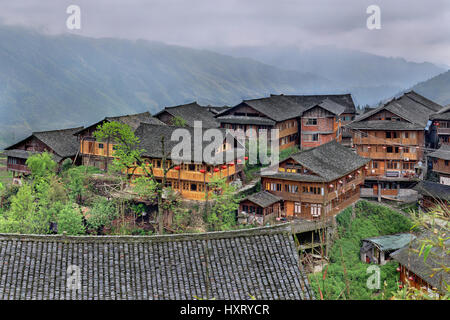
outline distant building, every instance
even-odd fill
[[[429,130],[431,123],[429,116],[442,109],[443,107],[412,91],[404,94],[371,111],[365,113],[346,126],[353,134],[353,141],[354,147],[359,155],[372,159],[366,180],[366,186],[373,189],[374,194],[389,195],[397,196],[400,188],[409,188],[412,181],[422,176],[425,165],[424,149],[431,144]]]
[[[6,148],[4,154],[7,155],[7,170],[12,172],[14,177],[30,174],[30,170],[26,165],[26,161],[30,155],[46,152],[52,154],[55,161],[60,164],[66,159],[70,159],[73,161],[77,154],[79,145],[77,139],[74,135],[75,132],[79,131],[82,127],[68,129],[34,132],[28,137]]]
[[[391,259],[390,255],[391,253],[408,245],[417,237],[409,233],[401,233],[403,234],[398,234],[381,236],[372,238],[363,239],[361,248],[360,253],[361,261],[368,263],[375,263],[381,265],[383,265]]]
[[[0,234],[0,258],[2,269],[0,280],[0,300],[193,300],[197,299],[240,300],[249,300],[253,298],[260,300],[314,300],[314,295],[302,266],[299,262],[299,256],[288,223],[279,226],[222,232],[152,236],[77,236]]]
[[[341,125],[354,119],[356,112],[354,103],[350,94],[341,95],[273,95],[263,98],[246,100],[216,115],[221,127],[236,130],[245,130],[254,129],[258,135],[260,129],[279,129],[279,150],[297,146],[303,149],[315,147],[333,140],[341,141],[342,137]]]
[[[196,102],[191,103],[177,106],[166,107],[162,110],[153,116],[168,125],[175,125],[175,118],[182,119],[184,120],[186,126],[190,127],[194,127],[194,121],[201,121],[202,127],[207,128],[216,128],[220,127],[220,124],[215,117],[218,113],[228,109],[228,107],[218,107],[210,106],[204,107],[200,105]]]
[[[423,254],[419,257],[419,253],[421,246],[421,240],[426,236],[422,234],[419,238],[412,242],[412,244],[394,252],[390,256],[399,263],[400,281],[404,284],[432,293],[444,294],[448,293],[446,285],[450,283],[450,274],[444,270],[436,271],[435,268],[442,268],[442,266],[448,267],[450,264],[450,256],[440,248],[432,248],[425,262]],[[448,248],[450,244],[450,239],[445,241],[446,248]]]
[[[442,144],[439,149],[429,154],[428,155],[431,160],[432,166],[432,170],[437,173],[442,184],[450,185],[450,144]]]
[[[434,121],[433,122],[433,125],[436,129],[437,134],[439,142],[439,145],[450,145],[450,106],[448,106],[430,116],[430,120]]]
[[[309,220],[316,220],[325,217],[333,216],[353,203],[360,199],[360,188],[364,181],[366,171],[365,167],[370,160],[362,157],[335,141],[331,141],[318,147],[294,154],[279,163],[279,168],[277,172],[263,171],[261,175],[262,188],[282,199],[281,216],[289,218],[301,218]]]
[[[438,205],[439,205],[448,210],[450,210],[450,185],[441,184],[429,181],[420,181],[414,188],[421,196],[419,203],[422,209],[427,210],[433,210]]]
[[[113,143],[109,143],[106,141],[97,141],[93,134],[99,126],[105,123],[116,121],[130,126],[132,130],[136,130],[141,123],[147,123],[159,125],[164,125],[166,124],[151,116],[150,112],[145,112],[143,113],[135,114],[111,117],[106,117],[102,120],[95,123],[87,127],[77,131],[75,134],[78,140],[80,156],[82,160],[82,165],[87,165],[94,166],[102,170],[108,170],[108,165],[112,162],[113,156]]]

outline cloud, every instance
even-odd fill
[[[50,33],[64,33],[71,32],[65,26],[67,5],[76,4],[81,7],[82,29],[74,33],[92,37],[113,37],[154,40],[194,47],[263,45],[294,45],[304,47],[323,45],[332,45],[367,51],[390,56],[399,56],[418,61],[427,60],[450,64],[450,58],[447,53],[450,46],[450,0],[413,1],[408,0],[248,0],[88,0],[19,0],[15,1],[3,1],[0,18],[4,23],[25,25]],[[369,31],[366,27],[366,8],[372,4],[380,5],[382,29]]]

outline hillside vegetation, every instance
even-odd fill
[[[381,276],[381,283],[380,290],[374,290],[367,288],[366,281],[371,274],[367,273],[367,268],[371,265],[360,261],[360,254],[361,240],[366,238],[411,231],[412,223],[409,219],[395,211],[383,206],[360,200],[355,207],[355,218],[352,220],[352,211],[349,207],[336,217],[338,224],[338,238],[332,246],[329,255],[330,264],[321,273],[311,274],[310,279],[311,285],[317,297],[320,298],[320,290],[324,299],[386,299],[391,297],[394,291],[398,289],[397,280],[398,282],[397,262],[388,262],[385,266],[380,266]]]

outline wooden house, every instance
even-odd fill
[[[375,263],[381,265],[383,265],[391,259],[390,254],[410,244],[416,237],[409,233],[400,233],[402,234],[397,234],[381,236],[372,238],[363,239],[361,248],[360,253],[361,261],[368,263]]]
[[[265,225],[266,223],[279,217],[281,205],[281,198],[274,195],[267,191],[260,191],[260,192],[250,195],[241,200],[239,207],[239,211],[238,216],[242,216],[242,218],[246,220],[247,223],[253,223],[261,225]]]
[[[198,160],[195,152],[196,144],[194,137],[194,130],[201,130],[197,128],[190,127],[182,128],[171,126],[142,123],[135,131],[135,135],[139,138],[140,142],[138,148],[144,150],[142,155],[146,160],[148,165],[152,164],[152,171],[158,182],[162,182],[163,178],[163,152],[161,139],[164,138],[164,153],[167,157],[166,168],[173,167],[167,172],[166,179],[167,177],[166,186],[171,188],[185,199],[190,200],[197,200],[201,201],[205,200],[206,194],[210,195],[213,191],[209,186],[209,182],[215,177],[226,178],[227,183],[240,179],[244,161],[244,156],[245,150],[234,137],[222,129],[215,129],[220,131],[224,140],[211,153],[216,159],[204,160],[206,148],[211,146],[209,141],[202,141],[198,147],[201,147],[200,161]],[[173,157],[172,152],[174,148],[180,141],[173,141],[172,136],[175,130],[186,130],[185,137],[190,137],[189,145],[191,151],[189,156],[183,154],[183,158],[177,157]],[[128,173],[138,176],[143,174],[141,168]],[[202,138],[204,133],[207,128],[203,128],[201,132]],[[114,150],[111,148],[111,156],[114,157]]]
[[[421,197],[419,200],[420,207],[424,210],[431,210],[435,209],[438,205],[442,207],[447,210],[447,213],[450,212],[450,185],[447,185],[429,181],[421,181],[413,188],[419,193]]]
[[[359,155],[372,159],[366,180],[366,185],[373,189],[374,194],[388,195],[397,196],[401,187],[409,188],[412,181],[422,176],[425,165],[424,148],[428,146],[430,121],[429,120],[430,115],[440,110],[441,106],[412,91],[404,94],[371,111],[365,113],[346,126],[353,134],[353,141],[354,147]]]
[[[439,177],[439,181],[443,184],[450,185],[450,144],[442,144],[440,148],[432,153],[428,154],[432,164],[432,169]]]
[[[77,139],[73,134],[78,131],[83,127],[79,127],[77,128],[73,128],[57,130],[34,132],[26,138],[6,148],[4,154],[7,155],[7,170],[12,172],[14,177],[30,174],[30,170],[26,165],[26,161],[28,157],[34,154],[46,152],[52,154],[55,161],[60,164],[66,159],[74,160],[78,151],[79,145]]]
[[[279,163],[278,171],[262,171],[261,176],[262,187],[269,192],[283,199],[280,216],[290,218],[296,217],[311,220],[316,220],[325,217],[333,216],[359,199],[360,195],[360,186],[364,183],[365,173],[365,167],[370,160],[362,157],[335,141],[331,141],[318,147],[300,152],[292,155],[287,159]]]
[[[433,122],[433,126],[436,128],[436,132],[438,137],[438,144],[442,146],[443,145],[450,145],[450,105],[446,107],[437,112],[430,116],[430,120],[434,121]]]
[[[196,102],[192,102],[192,103],[164,108],[163,110],[155,114],[154,117],[158,119],[168,125],[175,125],[174,120],[176,118],[180,118],[184,120],[186,126],[190,127],[194,127],[194,121],[201,121],[203,127],[208,128],[218,128],[220,124],[215,117],[215,115],[227,109],[227,107],[219,107],[209,106],[205,107],[201,106]]]
[[[446,285],[450,283],[450,274],[441,269],[438,271],[434,268],[442,268],[442,265],[446,266],[450,266],[450,256],[440,248],[435,247],[431,249],[426,261],[424,261],[424,255],[419,256],[419,252],[422,244],[421,241],[426,235],[421,235],[418,239],[414,240],[412,244],[398,250],[391,254],[392,258],[399,263],[399,267],[397,270],[399,273],[399,279],[403,285],[407,284],[417,289],[421,289],[431,294],[440,294],[440,295],[448,293]],[[450,240],[444,241],[447,248],[450,244]]]
[[[129,125],[133,131],[137,129],[141,123],[148,123],[160,125],[164,125],[166,124],[151,116],[149,112],[145,112],[143,113],[112,117],[106,117],[102,120],[95,123],[74,133],[78,140],[79,151],[82,164],[96,167],[103,170],[107,170],[108,166],[111,162],[113,157],[113,143],[106,141],[97,141],[93,135],[99,126],[107,122],[117,121],[118,122]]]
[[[279,146],[280,150],[296,146],[302,148],[310,148],[334,140],[341,141],[341,119],[352,119],[356,113],[355,105],[350,94],[342,95],[273,95],[265,98],[246,100],[216,115],[221,127],[236,130],[243,130],[254,129],[257,133],[262,129],[279,129]]]

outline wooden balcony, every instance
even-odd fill
[[[353,138],[354,144],[363,145],[407,145],[414,146],[419,145],[419,142],[417,138],[405,138],[387,139],[383,137],[372,137],[374,136],[362,137],[353,135]]]
[[[444,128],[438,127],[437,132],[438,135],[450,135],[450,128]]]
[[[31,172],[29,168],[25,165],[19,164],[9,164],[8,162],[7,166],[7,170],[10,171],[14,171],[22,173],[30,174]]]
[[[204,173],[193,171],[178,170],[172,169],[167,172],[167,179],[174,179],[188,181],[192,181],[207,182],[211,181],[215,177],[226,177],[232,175],[236,173],[236,165],[234,166],[228,166],[227,169],[222,169],[218,172],[210,173]],[[163,176],[163,169],[159,168],[153,168],[153,173],[155,177],[162,178]],[[134,171],[134,175],[142,175],[143,173],[142,169],[139,168]],[[129,170],[129,173],[132,173],[132,170]]]
[[[357,152],[360,156],[372,159],[379,160],[387,159],[390,160],[397,160],[412,161],[420,159],[418,153],[405,153],[401,152],[397,153],[379,152],[373,151],[366,152],[357,150]]]
[[[88,141],[84,140],[80,142],[80,153],[83,154],[87,155],[104,156],[108,156],[113,157],[114,153],[113,146],[113,144],[109,144],[109,152],[107,152],[107,144],[105,143],[100,143],[96,141]],[[100,145],[103,145],[103,148],[100,148]]]

